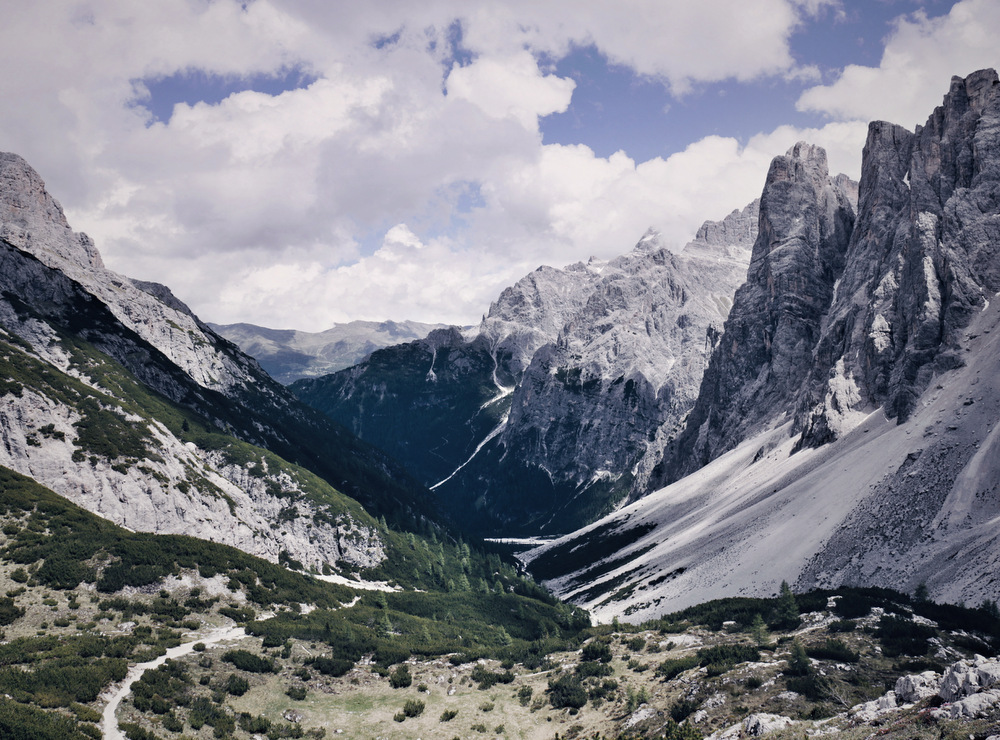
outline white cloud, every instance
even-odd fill
[[[472,102],[491,118],[512,117],[528,130],[537,130],[539,117],[563,111],[568,107],[575,83],[571,80],[541,74],[534,57],[525,50],[512,56],[481,58],[464,67],[455,65],[448,76],[446,85],[448,94]]]
[[[1000,4],[993,0],[965,0],[954,5],[947,15],[929,19],[922,11],[899,19],[886,41],[884,53],[878,67],[851,65],[845,68],[839,79],[831,85],[818,86],[806,91],[797,103],[801,110],[821,112],[836,118],[851,118],[861,120],[887,120],[911,128],[925,122],[930,111],[940,103],[953,75],[963,76],[982,68],[1000,66]]]
[[[542,145],[537,118],[567,108],[575,87],[538,59],[557,58],[578,44],[593,44],[608,58],[681,93],[700,83],[722,80],[808,78],[816,69],[793,58],[787,40],[804,19],[839,4],[825,0],[658,0],[473,3],[461,0],[330,3],[325,0],[257,0],[253,2],[170,0],[55,0],[44,5],[17,2],[6,10],[0,32],[0,95],[8,103],[0,113],[0,147],[21,153],[38,169],[77,227],[91,233],[111,267],[136,277],[164,282],[206,319],[317,329],[351,317],[475,321],[501,288],[537,266],[621,254],[653,224],[678,246],[707,218],[719,218],[758,195],[770,158],[803,137],[827,146],[832,167],[857,175],[848,153],[863,140],[863,128],[838,122],[810,132],[786,127],[741,142],[711,135],[666,158],[637,163],[623,153],[601,158],[585,146]],[[144,81],[194,71],[223,76],[271,75],[296,66],[316,77],[312,85],[273,96],[246,90],[216,103],[178,104],[168,122],[153,122],[144,106]],[[891,48],[917,48],[925,28],[963,28],[947,42],[977,45],[969,22],[924,22],[918,18],[899,25]],[[840,116],[851,85],[870,95],[884,80],[854,82],[845,80],[810,93],[817,102],[828,89],[825,111]],[[457,64],[450,43],[458,29],[472,58]]]

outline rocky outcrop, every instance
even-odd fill
[[[553,484],[567,489],[563,499],[587,515],[575,521],[591,519],[615,502],[606,489],[616,490],[619,496],[644,487],[650,466],[643,464],[662,449],[663,433],[673,431],[694,402],[707,359],[729,311],[731,291],[745,273],[747,250],[738,240],[724,245],[703,236],[676,255],[665,248],[655,233],[648,234],[630,254],[612,261],[604,268],[585,305],[561,331],[555,341],[538,349],[513,394],[509,421],[498,439],[510,462],[546,472]],[[756,202],[747,207],[742,224],[756,212]],[[711,231],[703,226],[702,232],[714,239],[726,230]],[[487,485],[489,473],[483,472],[478,488]],[[591,503],[585,493],[594,486],[596,497]],[[730,238],[747,238],[743,228]]]
[[[432,333],[426,340],[381,350],[356,367],[322,379],[292,385],[299,397],[403,461],[422,481],[433,488],[447,510],[463,512],[463,524],[482,534],[561,532],[599,516],[634,491],[642,489],[658,453],[693,402],[706,361],[719,336],[736,286],[743,280],[757,226],[758,205],[756,201],[717,224],[705,224],[694,241],[676,254],[667,249],[655,232],[648,233],[630,253],[606,263],[594,260],[560,269],[543,266],[503,292],[472,336],[455,331]]]
[[[746,285],[737,292],[725,331],[706,371],[699,398],[674,446],[669,446],[653,483],[678,480],[586,528],[525,555],[546,565],[545,578],[554,592],[592,608],[600,619],[625,615],[636,622],[713,598],[771,593],[783,578],[800,590],[856,584],[911,590],[923,583],[937,600],[977,602],[997,598],[1000,540],[995,527],[1000,476],[1000,389],[988,380],[1000,374],[1000,305],[997,301],[1000,239],[1000,82],[992,69],[954,80],[942,105],[916,133],[885,123],[871,124],[859,188],[857,216],[845,250],[838,235],[830,252],[805,248],[809,234],[844,234],[829,225],[848,221],[823,217],[818,188],[807,187],[809,167],[779,159],[764,194],[777,182],[799,206],[789,211],[769,196],[761,202],[761,227]],[[617,543],[614,558],[596,568],[559,568],[548,553],[572,553],[584,544],[600,553],[603,537]],[[844,184],[828,180],[823,186],[851,197]]]
[[[73,232],[60,206],[47,191],[41,178],[20,156],[0,152],[0,237],[10,246],[36,258],[47,267],[57,271],[106,306],[123,325],[160,350],[176,366],[202,387],[224,391],[255,386],[260,371],[253,362],[227,350],[227,344],[196,319],[185,306],[171,296],[162,301],[163,290],[141,288],[126,278],[106,269],[91,239],[85,235]]]
[[[586,263],[578,263],[559,269],[543,265],[504,290],[494,303],[478,329],[478,335],[484,337],[497,353],[510,356],[508,371],[514,376],[519,376],[527,367],[538,349],[554,340],[562,330],[584,307],[605,266],[604,262],[593,259]]]
[[[0,465],[28,476],[84,508],[131,530],[164,534],[184,534],[230,545],[275,562],[285,556],[317,570],[333,567],[341,561],[366,568],[384,559],[384,547],[371,522],[353,516],[331,499],[333,514],[305,491],[290,467],[266,469],[251,477],[246,466],[227,462],[223,453],[205,451],[176,437],[166,426],[116,405],[114,398],[97,389],[90,391],[102,410],[88,404],[79,409],[69,399],[87,396],[88,384],[61,373],[26,354],[22,348],[0,341],[8,376],[22,379],[16,391],[10,384],[0,399]],[[83,435],[85,429],[99,427],[113,446]],[[28,385],[31,375],[42,375],[44,382]]]
[[[1000,662],[977,655],[974,659],[958,661],[947,668],[943,675],[930,671],[918,675],[904,676],[897,679],[895,688],[878,699],[852,708],[848,714],[857,723],[874,723],[888,715],[912,707],[915,703],[929,699],[937,699],[940,705],[930,709],[930,715],[936,719],[947,720],[972,719],[989,716],[1000,701],[1000,689],[994,688],[1000,681]]]
[[[1000,83],[994,70],[983,70],[964,79],[955,77],[942,105],[914,133],[885,122],[871,123],[863,157],[859,217],[846,259],[846,266],[818,348],[816,361],[798,410],[797,423],[803,446],[823,444],[852,426],[850,416],[882,407],[889,418],[905,419],[933,375],[962,364],[961,333],[973,316],[1000,288],[1000,266],[996,258],[996,245],[1000,240],[997,194],[1000,184]]]
[[[915,133],[884,121],[870,124],[857,191],[857,220],[851,207],[853,186],[841,178],[829,179],[816,149],[801,144],[773,162],[762,197],[760,231],[746,282],[735,298],[724,341],[709,365],[698,401],[678,442],[668,450],[653,480],[654,486],[677,480],[730,449],[753,432],[794,416],[793,433],[799,435],[798,448],[821,446],[842,436],[878,407],[890,418],[905,420],[932,376],[962,364],[961,334],[973,316],[1000,287],[995,245],[1000,239],[997,199],[1000,176],[1000,85],[994,70],[985,70],[954,80],[942,104]]]
[[[726,451],[751,432],[768,425],[787,412],[812,362],[812,355],[837,282],[843,270],[846,251],[854,224],[853,186],[847,178],[830,178],[824,149],[801,142],[771,163],[760,202],[759,228],[745,282],[736,293],[720,344],[715,348],[683,434],[666,450],[665,457],[651,481],[653,486],[681,478]]]
[[[233,345],[213,332],[163,285],[127,279],[105,268],[90,239],[71,230],[63,213],[38,176],[19,156],[0,155],[0,361],[6,368],[0,390],[0,464],[27,475],[82,506],[129,528],[159,533],[186,533],[229,544],[266,558],[326,570],[342,562],[367,568],[385,557],[375,517],[382,514],[398,525],[435,515],[425,493],[394,461],[303,404]],[[261,472],[262,466],[271,470],[257,476],[240,473],[241,468]],[[225,461],[214,454],[228,449]]]

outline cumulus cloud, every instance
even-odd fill
[[[952,75],[964,76],[981,68],[1000,66],[1000,5],[994,0],[965,0],[954,5],[946,15],[931,19],[922,11],[898,18],[885,43],[884,52],[878,67],[848,65],[834,84],[813,87],[802,94],[797,104],[800,110],[820,112],[839,119],[886,120],[912,128],[925,122],[930,111],[940,103]]]
[[[770,158],[803,137],[828,147],[832,167],[856,176],[863,126],[835,121],[818,129],[778,128],[743,141],[710,135],[667,157],[637,163],[624,152],[601,158],[587,147],[542,143],[538,118],[567,109],[576,84],[556,73],[553,61],[584,44],[681,96],[697,85],[722,80],[807,79],[817,72],[793,56],[788,41],[800,25],[840,4],[831,0],[657,0],[472,3],[462,0],[330,4],[325,0],[157,0],[56,0],[45,4],[15,3],[0,26],[0,94],[8,103],[0,113],[0,147],[20,153],[39,170],[77,228],[91,233],[112,269],[166,283],[207,320],[317,329],[351,318],[406,318],[465,323],[475,321],[502,288],[536,266],[621,254],[652,225],[679,247],[705,218],[719,218],[758,195]],[[971,25],[958,17],[966,10],[984,12],[988,3],[966,0],[943,22],[912,16],[897,25],[879,72],[871,80],[848,70],[840,82],[804,95],[801,105],[844,119],[861,115],[848,105],[850,87],[880,98],[895,84],[890,49],[926,50],[924,37],[976,46]],[[283,74],[291,69],[307,72],[309,85],[272,95],[241,87],[220,101],[179,102],[165,120],[155,121],[148,109],[153,81],[196,73],[231,82]]]

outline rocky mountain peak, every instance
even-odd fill
[[[41,177],[18,155],[0,153],[0,249],[20,266],[4,276],[4,287],[17,294],[28,282],[39,279],[36,269],[28,264],[32,258],[67,279],[105,305],[124,326],[158,349],[202,387],[216,389],[246,387],[260,370],[245,357],[238,358],[227,350],[224,342],[193,316],[188,308],[163,286],[132,280],[105,268],[93,241],[84,234],[73,232],[60,205],[48,192]]]
[[[56,267],[73,265],[80,269],[104,266],[100,256],[89,237],[71,230],[61,206],[48,192],[41,177],[21,156],[11,153],[0,152],[0,237],[19,248],[31,253],[50,266]]]
[[[707,251],[706,248],[743,249],[751,249],[756,238],[759,215],[760,199],[757,198],[741,210],[737,209],[720,221],[706,221],[697,231],[694,240],[685,246],[683,252],[689,254],[695,251]]]
[[[510,355],[510,371],[517,375],[528,366],[535,351],[556,337],[571,317],[582,308],[592,286],[598,278],[603,263],[593,261],[587,264],[578,263],[562,269],[545,266],[540,267],[504,290],[493,304],[479,328],[478,334],[488,340],[496,352]]]
[[[770,422],[789,403],[812,362],[812,351],[843,266],[848,242],[854,223],[853,189],[844,178],[830,178],[825,149],[800,142],[772,161],[760,200],[758,229],[745,282],[736,292],[720,343],[715,347],[684,432],[668,449],[652,480],[654,484],[676,479],[704,465],[739,441],[750,428]]]
[[[848,250],[847,265],[823,336],[817,347],[816,364],[797,413],[797,428],[802,429],[801,445],[817,446],[843,434],[866,413],[881,406],[889,417],[904,421],[933,374],[962,364],[961,333],[975,315],[1000,288],[1000,266],[996,260],[1000,231],[995,193],[1000,179],[1000,84],[994,70],[984,70],[953,80],[943,102],[915,132],[884,122],[871,123],[865,148],[859,197],[859,218]]]

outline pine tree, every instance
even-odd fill
[[[777,622],[781,629],[792,629],[800,624],[799,611],[795,598],[789,586],[786,581],[782,581],[777,606]]]
[[[795,639],[793,642],[791,655],[789,659],[789,672],[794,675],[803,676],[809,675],[812,671],[812,667],[811,662],[803,646],[799,640]]]
[[[766,624],[760,614],[755,614],[750,626],[750,632],[753,640],[758,647],[763,647],[769,643],[769,633]]]

